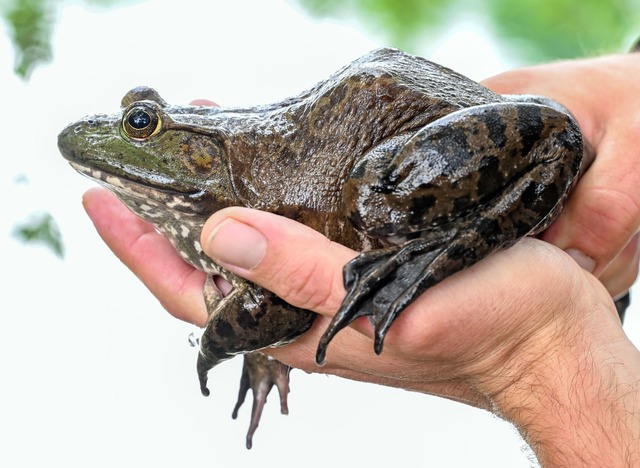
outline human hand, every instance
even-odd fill
[[[342,285],[342,268],[356,253],[293,221],[272,214],[233,207],[212,215],[203,232],[203,244],[209,253],[228,269],[271,290],[295,306],[315,311],[321,315],[312,329],[291,346],[269,352],[287,364],[310,371],[334,373],[346,377],[444,395],[486,408],[491,405],[492,391],[477,392],[473,374],[480,370],[503,369],[512,349],[523,346],[531,335],[544,335],[545,327],[579,330],[580,320],[574,321],[572,302],[603,293],[596,282],[560,252],[540,241],[529,239],[513,248],[492,256],[475,266],[457,274],[430,290],[402,313],[386,336],[384,353],[377,358],[373,353],[371,329],[364,318],[337,334],[329,348],[327,365],[322,368],[315,365],[314,356],[318,338],[346,295]],[[92,189],[85,194],[85,206],[99,233],[114,252],[147,286],[169,312],[178,318],[203,326],[207,316],[202,295],[204,274],[183,262],[165,238],[133,214],[110,193],[102,189]],[[265,253],[250,248],[261,243],[239,231],[245,224],[254,226],[267,241]],[[232,255],[245,255],[240,268],[225,262]],[[216,229],[211,251],[205,241]],[[258,266],[252,265],[262,256]]]
[[[540,94],[556,100],[566,106],[576,118],[585,138],[596,151],[595,161],[579,181],[562,214],[541,237],[571,254],[587,270],[599,277],[614,298],[628,290],[638,274],[638,230],[640,226],[640,171],[637,166],[640,156],[640,148],[637,143],[640,137],[640,118],[637,109],[640,104],[640,84],[636,78],[640,70],[640,54],[632,54],[559,62],[513,70],[485,80],[483,84],[497,92],[505,94]]]
[[[159,233],[154,226],[144,221],[134,214],[114,195],[106,189],[98,187],[88,190],[83,197],[83,205],[101,237],[118,258],[137,276],[160,302],[166,310],[179,319],[203,327],[206,323],[208,316],[203,296],[203,288],[206,277],[205,273],[184,262],[166,237]]]
[[[339,333],[330,344],[326,367],[319,368],[314,361],[317,342],[344,297],[341,266],[356,253],[289,219],[244,208],[228,208],[213,215],[204,227],[201,242],[206,253],[231,271],[272,290],[289,303],[320,313],[312,329],[289,346],[264,351],[286,364],[312,372],[325,372],[353,379],[435,394],[494,411],[517,424],[544,464],[576,466],[577,460],[593,459],[595,466],[622,466],[637,456],[640,426],[632,410],[640,401],[637,385],[640,369],[640,354],[623,334],[610,297],[600,283],[554,246],[533,238],[524,240],[443,281],[423,294],[397,318],[387,335],[381,356],[373,354],[373,331],[364,317]]]
[[[587,295],[583,288],[591,288],[597,296],[598,284],[561,253],[539,241],[529,239],[513,248],[492,256],[475,266],[457,274],[430,290],[402,313],[385,338],[385,351],[379,359],[373,355],[370,328],[365,319],[358,320],[334,339],[329,350],[329,360],[323,369],[314,364],[315,347],[320,333],[343,299],[342,268],[356,253],[293,221],[271,214],[240,208],[230,208],[214,214],[203,229],[203,245],[215,228],[213,251],[207,251],[228,269],[273,291],[295,306],[313,310],[322,316],[313,329],[291,346],[271,352],[294,366],[312,371],[331,372],[360,380],[380,379],[378,383],[434,392],[446,379],[442,380],[441,360],[457,360],[447,365],[458,369],[456,379],[468,372],[462,370],[467,359],[479,367],[478,349],[493,349],[488,357],[498,362],[479,366],[502,368],[499,348],[507,345],[520,344],[517,337],[553,323],[553,329],[559,326],[551,319],[556,314],[568,321],[567,303]],[[165,238],[131,212],[111,193],[97,188],[86,192],[84,200],[85,206],[99,233],[114,252],[147,286],[170,313],[179,318],[202,326],[207,319],[202,295],[203,273],[184,263]],[[232,231],[243,223],[256,226],[269,243],[264,258],[257,266],[245,264],[240,268],[223,261],[231,255],[253,253],[249,264],[264,253],[250,250],[256,239]],[[466,391],[453,398],[467,400],[477,398]],[[439,375],[438,382],[422,386],[432,375]],[[404,359],[409,360],[414,369],[398,364]],[[540,296],[548,298],[539,305],[534,299]],[[488,401],[477,401],[473,404],[486,407]],[[550,284],[557,290],[557,294],[548,293]],[[433,361],[426,369],[423,360]]]

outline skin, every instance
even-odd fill
[[[324,328],[344,297],[341,266],[357,254],[292,221],[272,214],[231,207],[212,215],[202,232],[204,251],[235,273],[268,288],[295,306],[311,309],[321,315],[310,331],[294,343],[268,353],[294,367],[443,396],[492,411],[515,423],[545,466],[629,466],[640,462],[640,419],[636,416],[640,402],[640,352],[624,335],[610,296],[626,292],[637,275],[639,209],[635,138],[639,126],[635,111],[640,84],[635,81],[640,62],[634,54],[554,64],[510,72],[484,82],[498,92],[538,93],[554,98],[568,107],[578,120],[586,138],[596,150],[596,161],[579,183],[563,214],[541,237],[547,242],[529,238],[456,274],[426,292],[399,317],[387,335],[383,355],[376,357],[372,351],[372,331],[367,321],[360,319],[335,337],[324,368],[314,364],[315,347]],[[115,196],[97,188],[85,194],[84,205],[102,238],[174,316],[203,326],[206,314],[201,294],[204,275],[183,263],[163,236],[123,207]]]

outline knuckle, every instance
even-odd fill
[[[636,234],[631,241],[617,257],[610,264],[600,277],[600,280],[614,297],[629,290],[638,277],[640,252],[639,236]]]
[[[274,275],[278,277],[279,295],[285,300],[294,306],[318,312],[334,311],[339,304],[340,296],[335,287],[335,273],[328,270],[321,260],[313,258],[305,262],[300,262],[297,267],[291,268],[291,265],[281,267],[280,274]]]
[[[633,197],[622,190],[614,187],[593,187],[585,194],[580,204],[586,215],[577,220],[579,232],[584,233],[588,239],[592,251],[602,253],[598,256],[613,257],[623,248],[638,229],[640,221],[640,203]]]

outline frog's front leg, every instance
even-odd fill
[[[575,121],[569,116],[550,107],[536,104],[504,102],[468,108],[453,113],[426,126],[413,136],[400,136],[368,153],[354,168],[344,190],[344,200],[351,220],[357,228],[390,244],[388,248],[364,253],[345,266],[344,277],[347,296],[319,343],[316,359],[319,364],[324,361],[327,345],[336,333],[360,316],[368,316],[375,329],[375,351],[380,354],[384,337],[395,317],[420,294],[455,272],[471,265],[497,249],[511,245],[518,239],[544,229],[558,213],[577,176],[582,158],[582,137]]]
[[[208,323],[201,339],[197,368],[201,390],[204,396],[208,396],[207,379],[208,371],[219,363],[241,354],[245,354],[245,360],[238,401],[233,413],[234,420],[249,388],[254,392],[254,403],[251,422],[247,438],[247,448],[251,447],[253,433],[257,427],[268,394],[275,383],[279,391],[281,399],[281,412],[288,413],[286,398],[288,391],[288,367],[276,361],[272,361],[255,351],[267,347],[283,345],[291,341],[309,329],[315,317],[311,312],[293,307],[272,293],[238,278],[233,281],[234,287],[228,295],[222,298],[212,279],[209,275],[205,284],[205,299],[209,313]]]

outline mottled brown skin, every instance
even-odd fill
[[[71,125],[59,135],[59,148],[75,169],[107,185],[137,214],[156,225],[167,236],[186,261],[210,274],[204,291],[210,317],[201,342],[198,370],[203,394],[208,395],[206,384],[208,369],[233,356],[287,343],[306,331],[314,319],[313,313],[292,307],[273,294],[222,269],[203,254],[198,238],[206,218],[218,209],[236,204],[274,212],[307,224],[332,239],[364,253],[345,266],[346,299],[318,346],[317,362],[323,362],[328,343],[335,334],[358,317],[368,315],[376,331],[375,351],[381,353],[383,337],[396,316],[424,290],[493,252],[545,228],[558,213],[577,176],[583,155],[582,137],[576,123],[564,108],[542,97],[500,96],[449,69],[397,50],[381,49],[365,55],[301,95],[270,105],[236,109],[169,105],[151,88],[135,88],[123,98],[121,113],[93,116]],[[233,284],[233,290],[224,298],[213,283],[217,274]],[[260,371],[251,372],[244,387],[257,388]]]

